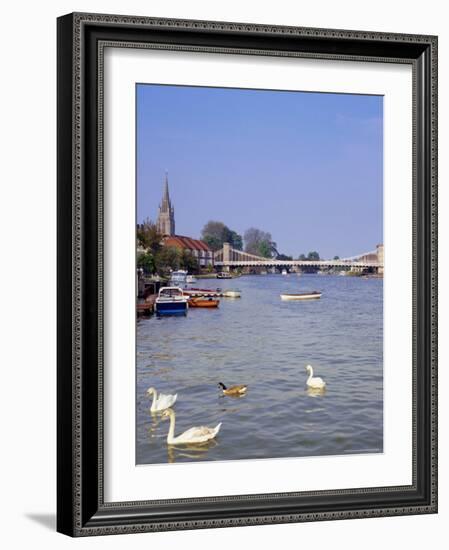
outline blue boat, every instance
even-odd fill
[[[169,315],[186,315],[188,308],[188,297],[184,295],[182,289],[178,287],[161,287],[158,296],[155,301],[155,311],[158,316]]]

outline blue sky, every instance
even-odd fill
[[[242,235],[248,227],[256,227],[271,233],[279,251],[294,256],[317,249],[322,258],[350,256],[373,249],[382,241],[383,165],[383,98],[379,96],[173,86],[138,84],[137,90],[137,220],[156,219],[166,169],[168,173],[171,198],[175,208],[176,230],[178,234],[199,237],[203,226],[208,220],[220,220]]]

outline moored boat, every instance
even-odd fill
[[[280,294],[281,300],[300,300],[317,299],[321,298],[322,293],[317,291],[312,291],[314,292],[300,293],[284,293]]]
[[[170,283],[175,286],[176,285],[182,285],[186,283],[187,274],[188,272],[184,270],[176,270],[178,271],[173,271],[170,276]]]
[[[185,288],[183,293],[189,296],[202,297],[218,297],[222,295],[222,290],[218,288],[214,290],[212,289],[190,288]]]
[[[192,275],[187,275],[186,279],[186,283],[189,284],[197,282],[197,279]]]
[[[282,275],[288,275],[288,273],[286,269],[282,269]]]
[[[223,292],[223,297],[230,298],[240,298],[241,296],[241,291],[237,289],[228,289]]]
[[[190,298],[189,301],[189,307],[196,308],[217,308],[219,305],[219,301],[218,299],[206,298]]]
[[[231,279],[232,277],[232,275],[228,272],[218,272],[216,278],[219,279]]]
[[[158,296],[155,301],[155,311],[158,316],[167,315],[186,315],[188,308],[188,298],[184,294],[181,288],[177,287],[162,287],[159,291]]]

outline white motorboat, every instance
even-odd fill
[[[155,301],[155,311],[158,316],[167,315],[186,315],[188,308],[188,296],[185,296],[181,288],[172,286],[174,287],[164,287],[160,288],[158,296]]]
[[[216,276],[217,279],[232,279],[232,275],[228,272],[218,272]]]
[[[176,285],[181,285],[186,283],[186,280],[188,272],[184,270],[176,270],[178,271],[173,271],[170,276],[170,283],[175,286]]]

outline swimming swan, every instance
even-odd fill
[[[163,412],[162,417],[165,418],[170,418],[170,425],[167,437],[167,444],[171,445],[195,443],[203,443],[212,439],[217,435],[221,426],[221,422],[214,428],[207,427],[203,426],[199,427],[192,427],[178,436],[174,436],[175,426],[175,412],[170,408]]]
[[[318,377],[313,377],[313,369],[311,365],[307,365],[306,368],[307,373],[308,372],[309,376],[306,382],[308,388],[317,389],[324,389],[326,385],[322,378]]]
[[[155,388],[151,387],[147,391],[148,396],[153,395],[153,399],[152,404],[150,410],[152,412],[157,412],[162,411],[171,407],[175,403],[177,398],[177,394],[173,395],[160,393],[159,396]]]
[[[219,382],[218,385],[222,390],[223,394],[229,396],[240,396],[245,394],[247,390],[247,386],[245,385],[236,385],[228,387],[226,387],[223,383]]]

